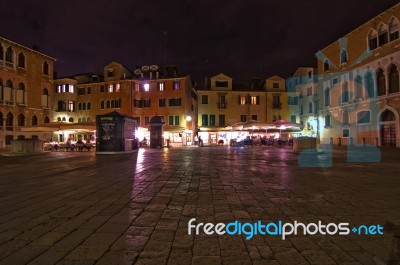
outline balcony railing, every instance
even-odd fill
[[[281,103],[273,103],[272,108],[273,109],[281,109],[282,105]]]
[[[218,102],[217,105],[219,109],[226,109],[227,107],[227,102]]]

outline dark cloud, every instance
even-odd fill
[[[0,19],[1,35],[26,46],[39,45],[43,52],[57,58],[56,69],[59,75],[70,75],[75,73],[100,70],[111,61],[118,61],[132,68],[136,65],[157,63],[164,64],[164,32],[166,30],[167,64],[176,64],[181,72],[190,73],[195,81],[202,83],[205,76],[223,72],[240,81],[253,76],[265,77],[278,74],[285,77],[299,65],[314,65],[316,52],[398,2],[394,0],[381,1],[377,0],[368,1],[354,0],[320,1],[316,0],[298,1],[237,0],[169,1],[141,0],[89,0],[85,1],[75,0],[62,1],[44,0],[39,1],[5,0],[0,3],[1,14]]]

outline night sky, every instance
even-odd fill
[[[399,0],[338,0],[332,1],[310,0],[300,1],[238,0],[184,0],[169,1],[139,0],[67,0],[1,0],[0,32],[1,36],[29,47],[38,45],[41,51],[57,59],[55,69],[59,77],[85,72],[102,71],[103,67],[112,61],[117,61],[132,69],[137,65],[150,64],[164,64],[164,47],[166,47],[166,63],[177,65],[179,73],[189,73],[201,87],[204,83],[204,77],[214,75],[222,72],[234,78],[234,82],[242,82],[252,77],[264,78],[277,74],[285,78],[299,66],[316,65],[315,53],[375,16],[397,3]]]

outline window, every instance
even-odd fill
[[[100,109],[104,109],[104,101],[102,100],[100,104]]]
[[[181,106],[181,98],[172,98],[174,99],[169,99],[169,106]]]
[[[121,88],[121,87],[120,83],[116,83],[115,86],[115,92],[120,92]]]
[[[273,100],[272,104],[273,102],[272,107],[274,109],[279,109],[281,108],[280,97],[279,95],[273,95]]]
[[[151,100],[150,99],[147,99],[143,100],[143,107],[151,107]]]
[[[378,96],[381,96],[386,94],[386,82],[384,73],[382,69],[378,69],[377,74]]]
[[[23,114],[19,114],[17,117],[17,125],[20,126],[24,126],[25,124],[25,116]]]
[[[341,52],[340,56],[340,60],[341,64],[344,64],[348,62],[348,59],[346,50],[343,49]]]
[[[298,105],[298,97],[288,97],[288,104],[291,105]]]
[[[342,131],[342,137],[349,137],[350,135],[350,129],[346,128],[345,127]]]
[[[250,101],[251,105],[258,105],[260,104],[260,100],[259,96],[251,96]]]
[[[70,117],[68,121],[72,123],[74,122],[74,118],[72,117]]]
[[[90,110],[91,108],[91,102],[87,102],[87,110]]]
[[[366,111],[361,111],[357,113],[357,124],[370,124],[371,122],[371,120],[370,111],[364,110]]]
[[[109,84],[108,87],[108,92],[110,93],[115,92],[115,84]]]
[[[300,115],[303,115],[303,105],[300,105]]]
[[[137,116],[132,118],[134,119],[132,120],[135,120],[137,125],[140,126],[140,124],[141,118]]]
[[[113,69],[109,69],[107,73],[107,77],[114,77],[114,70]]]
[[[173,84],[173,90],[179,90],[180,88],[180,82],[178,81],[174,81]]]
[[[34,126],[38,125],[38,119],[36,115],[33,115],[31,121],[31,125]]]
[[[308,105],[309,109],[309,113],[313,113],[313,106],[312,102],[309,102],[309,107]]]
[[[111,100],[111,108],[115,108],[115,100]]]
[[[180,123],[180,116],[175,116],[175,125],[179,125]]]
[[[87,87],[87,94],[91,94],[91,87]]]
[[[174,116],[169,116],[168,119],[168,125],[179,125],[180,123],[180,116],[178,115]]]
[[[325,58],[323,65],[323,71],[328,71],[330,68],[329,61],[326,59]]]
[[[396,65],[392,64],[389,70],[389,93],[394,93],[399,92],[399,74],[398,69]]]
[[[349,93],[348,82],[344,81],[346,82],[343,82],[342,87],[342,103],[347,103],[349,100]]]
[[[312,71],[308,71],[308,78],[311,79],[312,77]]]
[[[240,121],[242,122],[246,122],[247,118],[247,115],[240,115]]]
[[[111,104],[110,100],[107,100],[106,103],[106,107],[108,110],[111,106]]]
[[[371,51],[377,48],[378,47],[377,32],[374,30],[370,30],[369,34],[368,35],[368,46],[370,51]]]
[[[25,68],[25,55],[22,53],[21,52],[18,56],[18,67],[23,68]]]
[[[45,123],[50,123],[50,119],[46,116],[44,119],[44,123],[47,124]]]
[[[296,115],[291,115],[291,121],[292,123],[296,123]]]
[[[202,104],[208,104],[208,95],[202,95]]]
[[[159,99],[159,107],[165,107],[165,99],[163,98],[161,99]]]
[[[227,108],[226,96],[224,95],[219,95],[218,98],[218,108],[223,109]]]
[[[399,23],[397,19],[396,18],[392,18],[389,24],[389,37],[390,41],[393,41],[399,38],[399,26],[398,28]]]
[[[219,126],[225,126],[225,115],[224,114],[220,114],[219,117]]]
[[[227,88],[228,86],[228,81],[216,81],[215,83],[216,87],[221,88]]]
[[[81,87],[77,89],[78,95],[84,95],[85,93],[85,88]]]
[[[143,84],[142,85],[142,91],[147,92],[149,91],[150,85],[147,83]]]
[[[46,60],[43,64],[43,74],[45,75],[49,75],[49,66]]]
[[[329,114],[325,116],[325,127],[330,127],[331,125],[331,118]]]
[[[158,90],[160,91],[164,91],[164,83],[162,82],[160,83],[158,83]]]
[[[280,88],[279,83],[274,82],[273,84],[273,88],[279,88],[279,86]]]
[[[375,97],[374,81],[371,72],[368,72],[365,77],[366,86],[366,90],[367,94],[366,97],[373,98]]]
[[[78,110],[82,110],[82,103],[78,103]]]
[[[355,97],[356,99],[361,98],[363,98],[363,86],[361,77],[358,75],[357,75],[354,81],[355,89]]]
[[[380,28],[379,26],[378,35],[378,42],[379,46],[386,45],[384,44],[388,43],[388,35],[387,26],[383,24],[381,24]]]
[[[102,85],[100,87],[100,92],[103,93],[105,92],[105,87],[106,86]]]
[[[330,106],[330,89],[328,86],[326,89],[325,87],[324,94],[324,106],[326,107]]]
[[[149,121],[149,116],[145,116],[145,125],[148,125]]]
[[[139,92],[140,90],[140,84],[139,83],[135,83],[135,91]]]
[[[277,116],[275,115],[273,115],[273,122],[277,121]]]
[[[256,121],[257,121],[257,115],[251,115],[251,120]]]
[[[139,99],[134,99],[134,107],[141,108],[143,107],[143,101]]]
[[[9,63],[9,65],[5,64],[8,66],[11,66],[11,68],[14,61],[13,60],[13,50],[11,46],[9,47],[8,47],[6,51],[6,55],[5,57],[6,63]]]
[[[246,96],[239,96],[239,104],[241,105],[245,105],[246,103]]]
[[[208,126],[208,115],[206,114],[202,114],[202,126]]]
[[[215,115],[213,114],[211,114],[209,118],[210,118],[210,126],[215,126]]]

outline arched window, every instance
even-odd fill
[[[359,111],[357,114],[357,124],[370,124],[371,122],[371,118],[370,111],[368,110],[362,110],[364,111]]]
[[[386,25],[382,23],[381,23],[378,29],[378,42],[379,46],[386,45],[384,44],[388,43],[388,29]]]
[[[357,75],[355,79],[354,78],[354,83],[355,89],[354,87],[355,93],[355,97],[356,99],[361,98],[363,98],[363,88],[362,79],[360,75]]]
[[[393,17],[392,18],[389,23],[389,37],[390,41],[393,41],[399,38],[399,22],[397,18]]]
[[[11,131],[13,130],[13,120],[14,118],[11,112],[9,112],[6,117],[6,130]]]
[[[11,80],[7,80],[6,83],[6,87],[14,88],[13,87],[13,82]]]
[[[7,48],[6,52],[6,56],[5,58],[6,62],[11,63],[12,65],[13,61],[13,50],[11,46]]]
[[[393,121],[397,120],[396,119],[395,114],[391,111],[387,109],[380,115],[380,122]]]
[[[115,108],[115,101],[113,100],[111,100],[111,108]]]
[[[58,116],[57,121],[62,121],[61,117],[59,117]]]
[[[378,46],[377,32],[375,30],[371,29],[368,35],[368,47],[370,51],[371,51],[377,48]]]
[[[18,59],[18,67],[23,68],[25,68],[25,55],[21,52],[20,54],[19,52]]]
[[[104,109],[104,101],[101,101],[101,102],[100,106],[101,104],[100,108],[103,109]]]
[[[34,126],[38,125],[38,119],[36,115],[33,115],[31,121],[31,125]]]
[[[25,91],[25,85],[21,82],[20,84],[19,82],[18,89],[24,91]]]
[[[330,68],[329,61],[326,59],[325,58],[323,65],[323,69],[324,71],[328,71]]]
[[[91,108],[91,103],[89,102],[87,102],[87,110],[90,110]]]
[[[330,106],[330,88],[328,87],[326,87],[324,91],[324,106],[326,107]]]
[[[111,101],[107,100],[106,107],[107,109],[110,108],[110,102]]]
[[[68,121],[70,122],[74,122],[74,118],[72,117],[70,117]]]
[[[47,124],[45,123],[50,123],[50,119],[46,116],[45,118],[44,116],[44,123]]]
[[[369,98],[374,98],[375,96],[374,80],[373,79],[372,73],[370,71],[368,71],[365,77],[366,89],[367,94],[366,97]]]
[[[47,88],[43,88],[42,93],[42,95],[49,95],[48,89]]]
[[[82,110],[82,104],[80,103],[78,103],[78,110]]]
[[[312,102],[309,102],[309,113],[312,113],[313,111],[313,107]]]
[[[390,68],[389,69],[389,93],[395,93],[400,91],[399,88],[399,74],[398,69],[396,65],[392,64]]]
[[[327,114],[325,117],[325,127],[327,127],[331,126],[331,119],[330,114]]]
[[[84,116],[82,119],[82,122],[86,122],[86,118]]]
[[[25,126],[25,116],[23,114],[19,114],[17,118],[17,125],[20,126]]]
[[[347,63],[348,59],[346,50],[343,49],[341,52],[340,56],[340,60],[341,64]]]
[[[381,96],[386,94],[386,82],[384,73],[382,69],[378,69],[377,74],[377,80],[378,92],[378,96]]]
[[[346,125],[349,124],[349,115],[347,111],[344,111],[342,115],[342,124]]]
[[[82,122],[82,119],[80,118],[78,118],[78,123]]]
[[[65,116],[64,118],[63,116],[62,121],[64,121],[65,123],[66,119]]]
[[[85,110],[86,110],[86,103],[84,101],[82,104],[82,109]]]
[[[349,93],[348,82],[344,81],[346,82],[343,82],[342,87],[342,103],[345,103],[349,101]]]
[[[45,75],[49,75],[49,66],[46,60],[43,64],[43,74]]]

